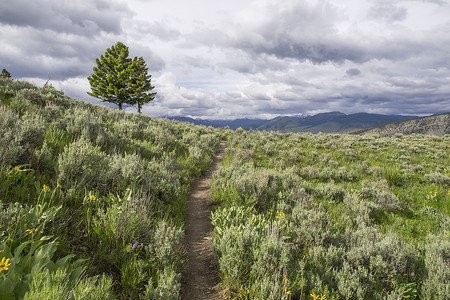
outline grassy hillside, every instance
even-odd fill
[[[181,243],[184,234],[185,200],[192,177],[203,173],[208,168],[222,133],[215,129],[162,119],[152,119],[143,115],[127,113],[72,99],[51,87],[42,89],[26,82],[0,78],[0,233],[0,299],[118,299],[177,299],[180,288],[181,268],[185,259]]]
[[[441,137],[417,135],[386,137],[374,135],[355,136],[340,134],[285,134],[236,130],[230,134],[222,168],[213,176],[212,191],[218,208],[212,213],[212,222],[215,227],[213,244],[220,269],[222,284],[229,297],[240,299],[447,299],[450,294],[450,169],[450,136]]]
[[[353,134],[378,134],[381,136],[391,136],[398,133],[401,134],[411,134],[415,133],[420,134],[442,136],[446,134],[450,134],[450,113],[447,113],[438,115],[399,122],[364,129],[360,129],[347,132]]]

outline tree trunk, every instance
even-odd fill
[[[118,103],[118,109],[121,110],[122,110],[122,103]]]

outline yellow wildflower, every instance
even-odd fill
[[[4,270],[8,270],[9,265],[10,267],[9,259],[10,261],[9,257],[7,260],[4,256],[0,263],[0,272]]]
[[[14,169],[15,171],[19,171],[21,169],[17,166],[15,166]]]
[[[57,181],[57,187],[62,188],[62,187]]]
[[[37,230],[37,228],[33,229],[27,229],[26,232],[30,234],[35,233]]]
[[[287,283],[288,281],[287,277],[285,276],[284,275],[283,281]]]
[[[50,188],[44,184],[43,186],[43,190],[46,191],[48,191]]]
[[[291,291],[286,289],[288,288],[286,287],[285,286],[284,292],[289,295],[290,293],[291,295]]]
[[[96,199],[95,195],[91,195],[89,199],[93,201],[96,200]]]
[[[316,295],[313,293],[309,295],[312,297],[314,298],[312,299],[317,299],[326,300],[326,295],[325,295],[321,293],[320,297],[319,295]]]

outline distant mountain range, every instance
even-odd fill
[[[419,116],[385,115],[379,114],[360,113],[352,114],[346,114],[339,112],[331,112],[327,113],[323,113],[310,116],[282,116],[271,119],[247,119],[247,118],[231,120],[208,120],[196,119],[185,117],[167,117],[170,119],[201,125],[211,126],[220,128],[221,127],[229,126],[230,129],[236,129],[240,127],[246,130],[259,130],[285,132],[307,132],[316,133],[320,132],[327,133],[344,131],[352,129],[359,129],[372,127],[386,124],[396,122],[419,118]]]
[[[210,126],[218,128],[222,128],[227,126],[231,129],[236,129],[240,127],[246,130],[254,129],[260,125],[270,120],[265,119],[250,119],[244,118],[232,120],[213,120],[195,119],[187,117],[170,117],[169,115],[168,119],[175,120],[192,123],[196,125],[201,125]]]

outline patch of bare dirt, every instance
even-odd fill
[[[183,273],[183,277],[181,291],[181,299],[189,300],[206,299],[210,300],[219,299],[224,299],[223,295],[218,286],[220,279],[218,275],[218,267],[213,258],[214,255],[211,241],[206,238],[210,237],[213,229],[210,219],[211,205],[210,183],[212,174],[221,164],[223,155],[226,145],[222,140],[212,165],[204,176],[195,180],[192,184],[190,193],[187,202],[187,211],[185,241],[185,246],[188,253],[188,260],[187,267]]]

